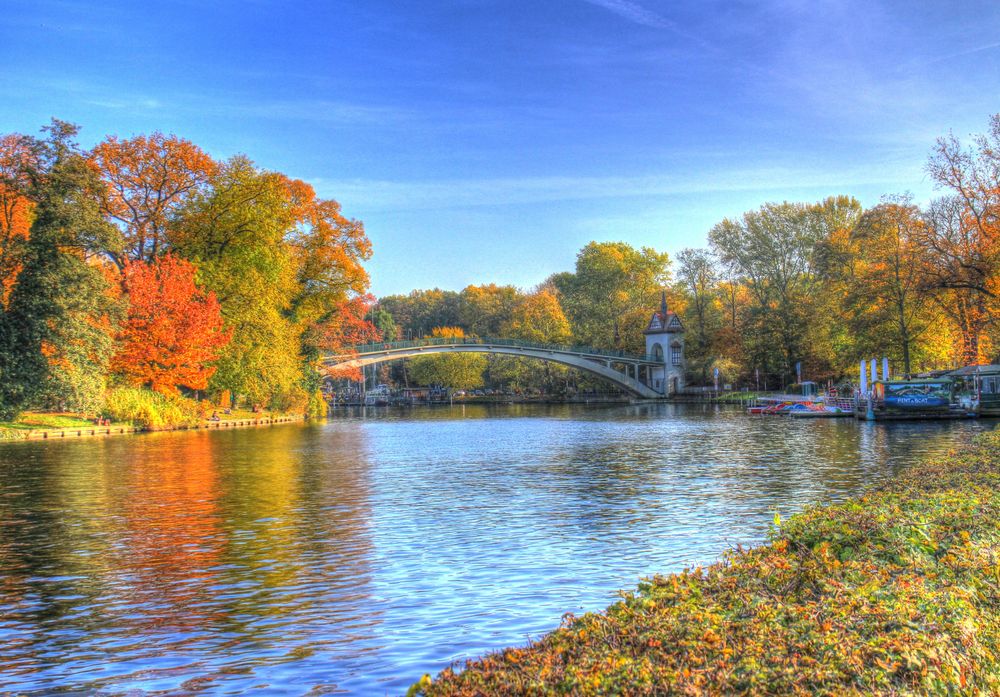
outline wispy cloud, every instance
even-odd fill
[[[41,77],[33,81],[32,90],[61,94],[79,103],[116,112],[142,114],[155,110],[158,117],[203,118],[207,116],[228,118],[237,117],[288,122],[306,122],[330,125],[357,125],[376,126],[397,124],[414,116],[409,110],[399,107],[317,97],[284,100],[232,93],[161,92],[155,95],[118,89],[103,81],[70,80],[60,77],[47,78]],[[24,85],[19,83],[6,84],[0,79],[0,95],[24,97]]]
[[[87,104],[107,109],[115,110],[134,111],[146,111],[159,109],[163,106],[162,101],[152,98],[134,96],[132,97],[108,98],[94,98],[85,100]]]
[[[690,40],[705,49],[716,50],[713,45],[688,30],[678,23],[631,0],[583,0],[588,3],[605,9],[633,23],[650,28],[670,31],[675,34]]]
[[[956,58],[1000,48],[1000,42],[994,42],[988,44],[970,48],[962,51],[954,52],[939,56],[920,62],[912,64],[907,67],[921,67],[943,62]]]
[[[265,119],[322,122],[330,124],[359,124],[376,125],[402,121],[412,116],[407,110],[393,107],[326,99],[271,100],[223,98],[206,102],[201,99],[196,101],[199,110],[203,112],[206,108],[215,113],[224,113]]]
[[[554,177],[494,178],[474,180],[402,181],[378,180],[343,180],[311,179],[320,195],[336,198],[349,207],[373,210],[421,210],[503,205],[535,204],[568,201],[682,196],[758,190],[773,198],[794,198],[796,191],[826,187],[850,190],[852,186],[899,186],[900,173],[897,168],[860,167],[833,171],[827,168],[801,169],[770,167],[716,171],[699,176],[690,173],[629,177]],[[910,174],[916,179],[920,178],[919,162]]]
[[[602,7],[634,23],[653,28],[679,30],[678,26],[673,22],[655,12],[649,10],[630,0],[584,0],[591,4]]]

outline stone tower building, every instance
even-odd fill
[[[661,295],[661,306],[659,311],[654,313],[645,332],[647,354],[662,362],[663,367],[654,368],[650,373],[651,387],[667,396],[683,391],[685,383],[684,328],[678,316],[667,309],[665,291]]]

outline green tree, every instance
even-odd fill
[[[209,190],[193,196],[171,228],[170,240],[177,252],[198,265],[200,286],[215,293],[221,304],[226,328],[232,332],[232,340],[221,352],[209,386],[216,391],[228,390],[255,403],[270,403],[277,408],[288,408],[307,399],[307,386],[303,384],[302,327],[293,319],[293,305],[299,289],[297,263],[286,238],[297,222],[283,176],[258,170],[246,157],[236,157],[223,164],[211,180]]]
[[[371,321],[378,331],[381,338],[384,341],[390,342],[398,340],[399,336],[399,330],[391,313],[381,306],[376,306],[371,313]]]
[[[735,272],[735,279],[747,289],[747,302],[743,308],[739,328],[744,346],[743,365],[747,372],[755,365],[785,380],[793,378],[795,362],[803,361],[813,374],[832,369],[829,335],[832,329],[828,315],[821,311],[822,301],[816,274],[817,249],[834,231],[853,228],[862,210],[860,204],[851,197],[832,197],[815,204],[787,203],[768,203],[756,211],[747,212],[738,220],[725,219],[710,230],[709,240],[720,261]]]
[[[37,165],[30,172],[30,195],[35,207],[34,220],[24,250],[22,265],[5,311],[0,316],[0,418],[11,419],[29,405],[85,412],[95,412],[102,404],[108,363],[112,354],[115,325],[121,315],[120,306],[109,293],[110,285],[93,259],[99,253],[121,249],[120,233],[102,217],[100,206],[101,183],[73,140],[78,130],[74,125],[55,120],[46,129],[48,138],[33,141]]]
[[[487,359],[480,353],[452,353],[440,355],[431,355],[415,358],[410,361],[410,377],[418,384],[430,386],[440,386],[455,389],[469,389],[481,386],[483,382],[483,372],[487,366]],[[464,332],[459,327],[437,327],[432,332],[432,336],[439,338],[464,338]]]
[[[708,250],[687,248],[678,253],[677,283],[678,291],[685,301],[682,315],[686,329],[685,349],[688,371],[701,384],[708,384],[710,369],[718,357],[715,350],[723,324],[718,287],[719,281],[714,259]]]
[[[437,288],[429,290],[415,290],[407,295],[394,295],[381,298],[378,303],[392,315],[396,324],[400,330],[402,338],[417,338],[429,335],[434,327],[447,327],[462,326],[460,295],[453,291],[443,291]]]
[[[578,253],[574,274],[556,274],[550,280],[559,291],[563,307],[569,319],[577,341],[600,348],[622,349],[643,352],[645,348],[642,333],[650,311],[658,305],[660,291],[670,280],[668,255],[647,247],[637,249],[623,242],[591,243]]]

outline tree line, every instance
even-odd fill
[[[728,382],[764,388],[783,386],[794,381],[800,364],[803,376],[820,381],[852,378],[860,359],[888,356],[898,375],[1000,360],[1000,115],[994,115],[987,131],[965,144],[951,134],[936,141],[925,168],[941,195],[921,208],[907,195],[888,195],[867,210],[852,196],[834,196],[815,203],[768,203],[735,219],[723,219],[708,232],[708,247],[683,249],[672,260],[664,253],[619,242],[591,242],[579,252],[573,272],[556,273],[530,292],[510,286],[472,285],[461,291],[423,290],[381,298],[371,317],[384,336],[392,338],[466,334],[644,352],[643,330],[663,288],[685,325],[689,381],[707,385],[717,368]],[[463,356],[421,358],[411,363],[418,381],[462,387],[551,383],[554,370],[562,381],[573,372],[521,359]],[[398,380],[413,378],[398,368],[390,375]]]
[[[420,290],[373,300],[364,263],[373,252],[361,222],[345,217],[336,201],[319,197],[309,184],[257,166],[243,154],[218,162],[193,143],[171,135],[109,136],[87,151],[76,143],[77,126],[55,120],[37,136],[10,134],[0,137],[0,418],[10,419],[26,408],[97,413],[118,388],[142,388],[167,396],[229,396],[237,403],[320,411],[318,358],[359,343],[430,336],[487,336],[642,353],[643,331],[663,289],[685,324],[689,380],[704,385],[717,367],[729,383],[776,387],[794,381],[797,363],[811,380],[851,377],[860,358],[887,355],[902,374],[998,360],[1000,271],[1000,118],[992,116],[987,132],[965,143],[951,135],[937,140],[925,167],[942,195],[921,208],[908,196],[887,196],[868,210],[850,196],[837,196],[813,203],[770,203],[713,226],[704,249],[683,249],[672,260],[663,252],[622,242],[592,242],[579,251],[574,270],[555,274],[530,291],[507,285],[471,285],[461,291]],[[425,357],[381,370],[383,379],[458,387],[543,387],[550,391],[604,389],[591,378],[560,366],[523,359],[464,355]]]
[[[158,133],[127,138],[107,137],[88,151],[78,146],[76,125],[54,120],[37,136],[10,134],[0,137],[0,418],[11,419],[27,408],[97,414],[116,387],[146,388],[166,396],[230,396],[233,402],[266,406],[280,410],[319,409],[317,356],[377,336],[365,317],[371,301],[364,263],[372,253],[362,223],[344,216],[337,201],[320,198],[307,183],[261,168],[243,154],[218,162],[188,140]]]

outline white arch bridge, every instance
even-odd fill
[[[635,396],[648,399],[664,398],[663,394],[650,386],[653,370],[664,366],[663,359],[617,351],[605,351],[586,347],[549,345],[517,340],[466,337],[462,338],[435,338],[354,346],[348,353],[323,357],[320,362],[327,368],[359,368],[369,365],[401,359],[441,353],[490,353],[545,360],[577,368],[603,378]]]

